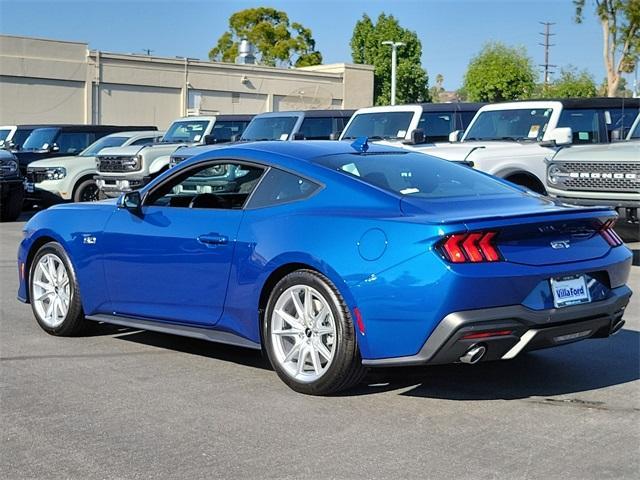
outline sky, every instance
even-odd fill
[[[142,53],[144,49],[152,49],[152,55],[207,59],[209,51],[227,28],[229,16],[236,11],[257,6],[269,6],[286,11],[291,21],[297,21],[310,28],[326,63],[351,61],[349,43],[355,23],[366,13],[373,19],[383,12],[395,15],[402,26],[416,32],[423,46],[422,62],[433,84],[437,73],[443,74],[445,88],[451,90],[460,87],[469,61],[488,41],[500,41],[510,45],[524,46],[536,66],[544,62],[540,21],[554,22],[550,63],[563,67],[571,66],[589,71],[599,85],[605,77],[602,55],[602,39],[600,26],[590,8],[583,24],[574,23],[574,8],[571,0],[450,0],[443,1],[375,0],[362,1],[354,0],[309,0],[261,2],[238,0],[0,0],[0,33],[85,42],[93,49],[122,53]]]

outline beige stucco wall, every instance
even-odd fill
[[[276,110],[315,108],[357,108],[371,105],[373,97],[373,68],[365,65],[336,64],[298,69],[284,69],[251,65],[239,65],[193,60],[108,53],[88,50],[86,44],[0,35],[0,124],[66,122],[116,124],[153,124],[164,129],[176,117],[190,113],[257,113]]]

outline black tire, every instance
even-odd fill
[[[353,386],[360,382],[368,370],[363,366],[358,348],[353,319],[348,307],[335,286],[324,276],[317,272],[310,270],[298,270],[289,274],[279,281],[272,290],[262,322],[264,344],[267,355],[274,369],[282,380],[291,388],[300,393],[315,395],[326,395],[338,392]],[[276,302],[285,290],[298,285],[310,286],[322,295],[328,303],[335,321],[336,335],[333,358],[330,364],[320,378],[312,382],[301,382],[292,377],[278,361],[270,333],[273,313]]]
[[[74,190],[73,198],[73,202],[88,202],[100,200],[100,192],[96,184],[95,180],[91,179],[86,179],[77,185]]]
[[[2,200],[0,207],[0,221],[5,222],[9,222],[17,220],[21,212],[24,200],[24,191],[21,187],[9,192],[10,194],[6,198]]]
[[[74,336],[83,332],[89,322],[84,317],[84,313],[82,308],[79,289],[74,269],[63,247],[58,242],[49,242],[41,247],[35,255],[29,270],[29,296],[33,313],[38,323],[43,330],[52,335],[57,336]],[[54,327],[47,324],[41,316],[36,307],[34,299],[34,275],[36,267],[42,258],[48,254],[53,254],[61,261],[65,268],[69,281],[69,301],[68,310],[61,324]]]

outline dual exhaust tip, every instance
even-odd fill
[[[627,322],[621,318],[620,318],[616,321],[615,321],[611,327],[609,335],[611,336],[614,335],[620,331],[625,324]]]

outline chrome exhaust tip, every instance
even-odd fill
[[[627,322],[621,318],[620,317],[612,326],[610,332],[610,336],[614,335],[620,331],[625,324]]]
[[[474,364],[480,361],[485,354],[487,349],[484,345],[480,344],[478,345],[474,345],[467,350],[464,355],[459,358],[459,361],[466,364]]]

